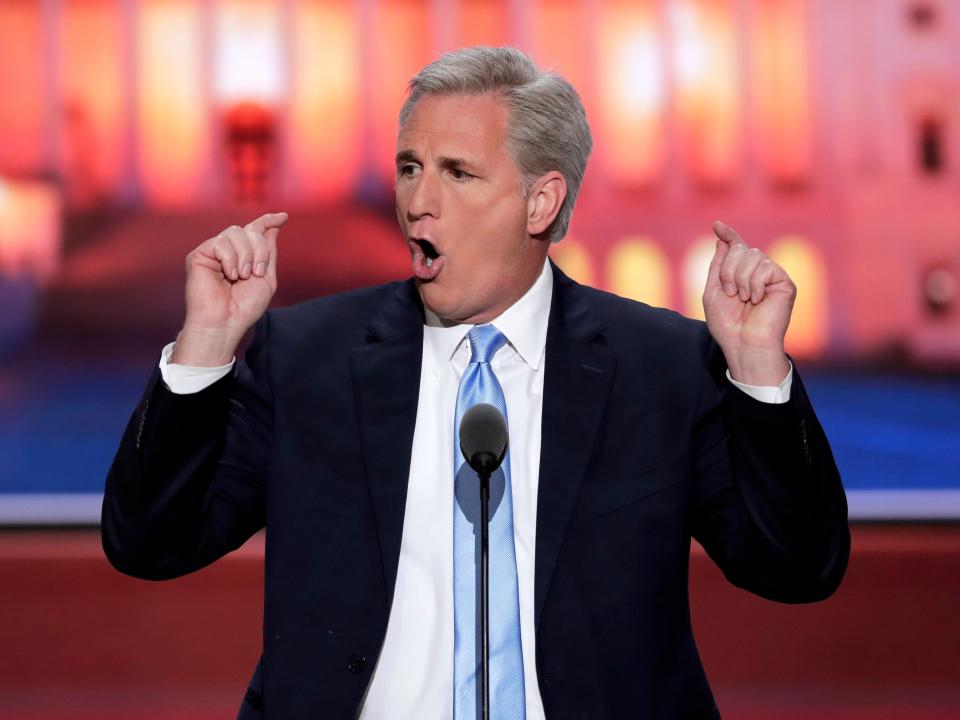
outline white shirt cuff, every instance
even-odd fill
[[[793,370],[792,362],[786,378],[777,386],[756,386],[744,384],[733,379],[728,368],[726,374],[728,379],[731,383],[742,391],[758,401],[770,404],[783,404],[789,401],[792,384]]]
[[[163,380],[168,389],[175,394],[190,394],[202,391],[231,372],[236,358],[226,365],[215,367],[201,367],[176,364],[168,362],[176,342],[172,342],[164,346],[159,363],[159,369]]]

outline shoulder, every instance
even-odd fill
[[[672,310],[653,306],[594,288],[577,284],[559,273],[554,297],[558,302],[555,319],[562,317],[573,336],[590,336],[596,347],[614,355],[625,377],[642,376],[669,385],[677,383],[688,384],[705,371],[713,373],[715,363],[718,369],[722,361],[705,323],[701,320],[688,318]]]
[[[674,349],[685,351],[696,349],[703,353],[709,341],[709,333],[703,321],[686,317],[673,310],[654,306],[591,287],[574,283],[566,279],[571,285],[567,291],[578,295],[590,308],[604,328],[604,334],[613,343],[642,343],[648,346],[652,345],[663,351]]]
[[[328,345],[358,344],[366,337],[368,324],[384,307],[409,290],[407,282],[398,281],[379,285],[366,287],[316,298],[294,305],[270,310],[259,323],[267,326],[266,331],[271,345],[282,347],[296,346],[306,342]]]

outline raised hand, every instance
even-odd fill
[[[706,321],[711,334],[723,351],[732,377],[739,382],[751,385],[777,386],[787,375],[790,367],[784,349],[784,338],[788,327],[797,290],[795,285],[783,269],[757,248],[750,248],[731,227],[716,221],[713,228],[718,239],[715,254],[710,265],[703,299]]]
[[[216,366],[229,363],[242,337],[266,310],[277,288],[277,239],[280,227],[289,219],[286,212],[263,215],[244,227],[231,226],[198,246],[186,257],[186,318],[170,360],[174,363],[199,366]]]

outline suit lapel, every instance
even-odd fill
[[[587,300],[585,290],[565,276],[554,266],[554,289],[546,345],[541,457],[537,509],[535,573],[535,621],[538,625],[570,516],[577,497],[599,424],[603,414],[614,369],[614,356],[599,343],[605,325],[594,313]]]
[[[615,360],[600,342],[605,325],[592,311],[583,288],[567,278],[554,266],[554,286],[545,354],[545,373],[535,559],[535,622],[539,622],[555,566],[606,403]],[[365,471],[375,515],[388,608],[392,601],[399,559],[414,430],[416,422],[423,343],[423,311],[413,282],[402,284],[369,325],[367,342],[351,351],[352,380],[360,428]]]
[[[367,342],[351,352],[352,378],[362,442],[365,471],[376,519],[388,608],[392,602],[398,567],[414,430],[416,422],[423,343],[423,321],[422,310],[413,281],[398,286],[397,291],[368,326]]]

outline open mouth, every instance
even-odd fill
[[[429,281],[434,279],[440,271],[444,263],[445,258],[430,241],[422,238],[409,238],[412,255],[413,270],[416,277],[423,281]]]
[[[433,263],[440,255],[430,241],[422,239],[415,240],[420,246],[424,254],[426,267],[431,267]]]

